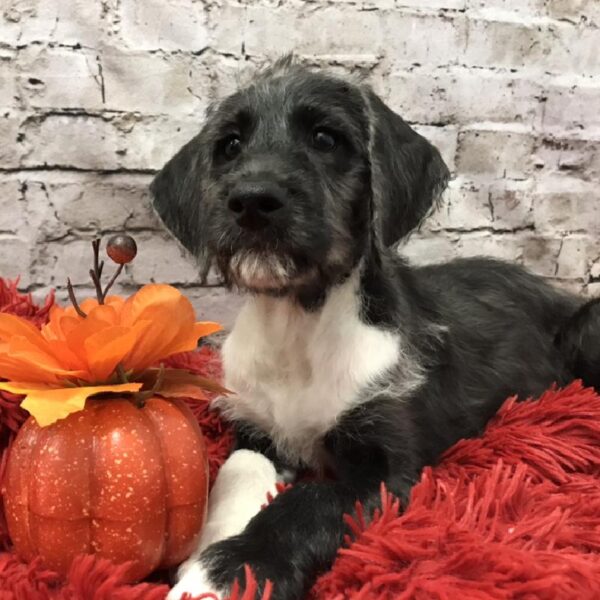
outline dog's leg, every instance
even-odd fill
[[[178,582],[168,595],[168,600],[178,600],[183,594],[188,593],[192,596],[204,593],[214,593],[218,598],[222,597],[222,590],[209,580],[205,567],[199,560],[202,551],[214,543],[242,532],[248,523],[267,501],[267,494],[276,495],[277,474],[273,463],[262,454],[244,449],[235,451],[221,468],[210,495],[207,520],[197,549],[191,557],[181,565],[178,571]]]
[[[203,577],[208,589],[216,589],[226,594],[236,579],[244,583],[244,565],[249,565],[262,590],[269,579],[273,584],[272,600],[301,600],[319,574],[330,567],[347,531],[343,515],[353,513],[357,499],[362,502],[367,517],[380,502],[380,484],[384,480],[388,490],[406,500],[422,466],[415,445],[417,440],[409,405],[387,397],[381,397],[346,413],[323,439],[323,447],[338,477],[336,481],[301,482],[279,495],[267,506],[252,518],[242,532],[213,544],[204,550],[193,568]]]
[[[244,579],[244,565],[248,563],[259,583],[259,589],[263,589],[266,579],[274,583],[273,600],[301,600],[317,575],[331,565],[346,532],[342,515],[352,512],[360,493],[350,486],[337,482],[309,482],[298,484],[281,494],[268,506],[254,517],[242,533],[212,545],[200,557],[201,568],[213,586],[227,591],[237,578],[243,585]],[[374,488],[367,494],[361,494],[363,502],[368,502],[367,510],[378,495]]]

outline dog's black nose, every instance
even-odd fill
[[[237,224],[248,229],[259,229],[267,226],[271,221],[275,213],[284,207],[284,201],[283,190],[277,185],[267,182],[246,182],[235,187],[229,196],[228,207],[235,217]]]

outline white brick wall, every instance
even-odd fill
[[[489,254],[517,261],[568,288],[590,294],[600,294],[600,4],[598,0],[266,0],[2,0],[0,12],[0,275],[22,276],[21,285],[39,295],[56,285],[62,297],[67,273],[78,283],[86,283],[90,240],[100,232],[106,234],[128,228],[137,236],[141,254],[122,281],[124,291],[151,280],[172,282],[185,288],[203,316],[229,321],[239,302],[216,287],[199,288],[197,268],[164,233],[149,209],[146,187],[154,171],[198,129],[209,100],[233,90],[238,81],[265,58],[293,49],[314,64],[367,75],[377,91],[412,124],[438,146],[455,175],[442,207],[404,247],[403,252],[418,262],[438,261],[453,255]]]

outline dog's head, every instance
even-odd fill
[[[291,59],[284,59],[256,77],[253,83],[210,109],[204,128],[165,165],[151,185],[155,206],[162,220],[190,252],[216,263],[228,283],[249,290],[279,295],[331,284],[347,275],[371,246],[391,246],[419,224],[445,186],[449,174],[437,150],[393,112],[368,88],[295,64]]]

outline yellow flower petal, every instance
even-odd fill
[[[110,392],[114,393],[137,392],[142,387],[142,383],[135,383],[99,386],[64,388],[57,388],[34,383],[20,382],[0,382],[0,390],[4,390],[12,393],[27,396],[20,405],[34,417],[40,427],[44,427],[66,417],[70,414],[83,409],[88,398],[96,394]]]

